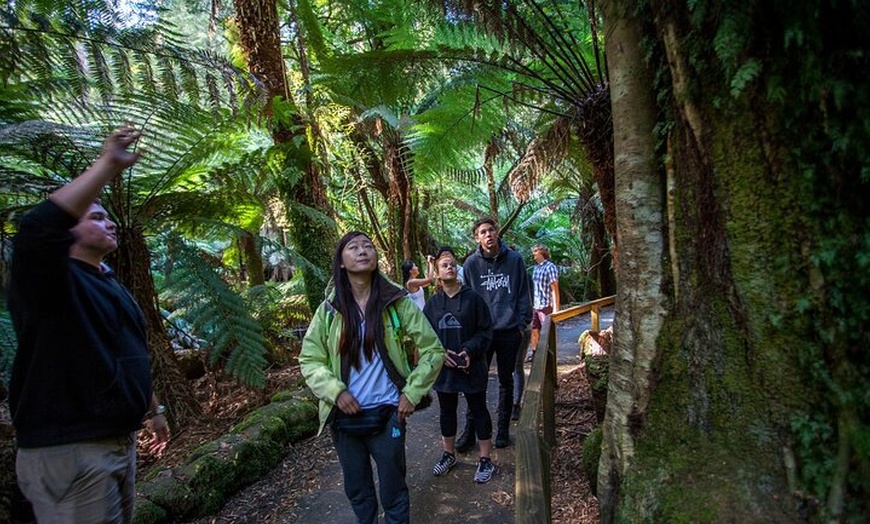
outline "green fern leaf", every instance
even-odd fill
[[[231,290],[216,272],[214,267],[207,263],[197,251],[178,238],[173,238],[169,246],[177,268],[161,293],[161,297],[171,297],[176,307],[183,312],[198,336],[210,341],[209,360],[213,365],[223,361],[226,371],[246,384],[262,388],[265,381],[264,371],[267,363],[265,358],[266,342],[259,325],[249,314],[242,298]]]

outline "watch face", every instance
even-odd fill
[[[159,414],[164,414],[166,411],[166,409],[164,405],[158,405],[156,410],[156,414],[161,415]]]

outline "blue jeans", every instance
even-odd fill
[[[405,423],[399,423],[396,411],[380,434],[369,436],[354,436],[332,430],[333,440],[343,472],[345,493],[351,504],[359,524],[378,524],[378,503],[376,495],[371,460],[377,465],[380,499],[384,509],[387,524],[408,524],[410,512],[409,491],[405,481],[406,473],[405,442]]]

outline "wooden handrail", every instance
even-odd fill
[[[515,476],[516,524],[550,524],[552,519],[551,456],[556,445],[555,432],[555,391],[557,379],[557,347],[556,324],[560,321],[588,312],[592,315],[592,329],[597,331],[600,307],[615,304],[615,296],[610,296],[559,311],[545,318],[524,394],[523,407],[517,429],[516,470]]]
[[[600,308],[606,306],[614,304],[616,296],[612,295],[561,310],[550,315],[553,321],[557,323],[559,322],[587,312],[591,312],[593,316],[592,321],[592,331],[599,331],[598,319]]]
[[[551,461],[552,451],[555,445],[555,393],[556,357],[555,353],[556,343],[555,325],[548,316],[542,327],[536,353],[539,357],[532,361],[532,370],[524,391],[523,407],[517,429],[517,441],[515,483],[516,499],[516,524],[550,524],[552,511],[551,506],[552,497],[551,486]]]

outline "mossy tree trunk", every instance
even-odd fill
[[[870,374],[867,352],[870,217],[862,199],[870,188],[867,121],[870,111],[866,82],[856,71],[866,70],[867,12],[850,4],[798,2],[781,6],[761,1],[697,3],[690,11],[683,2],[608,2],[606,15],[616,157],[617,228],[620,248],[617,313],[598,487],[604,522],[729,522],[866,521],[869,515],[870,406],[865,393]],[[655,74],[643,70],[650,63]]]

